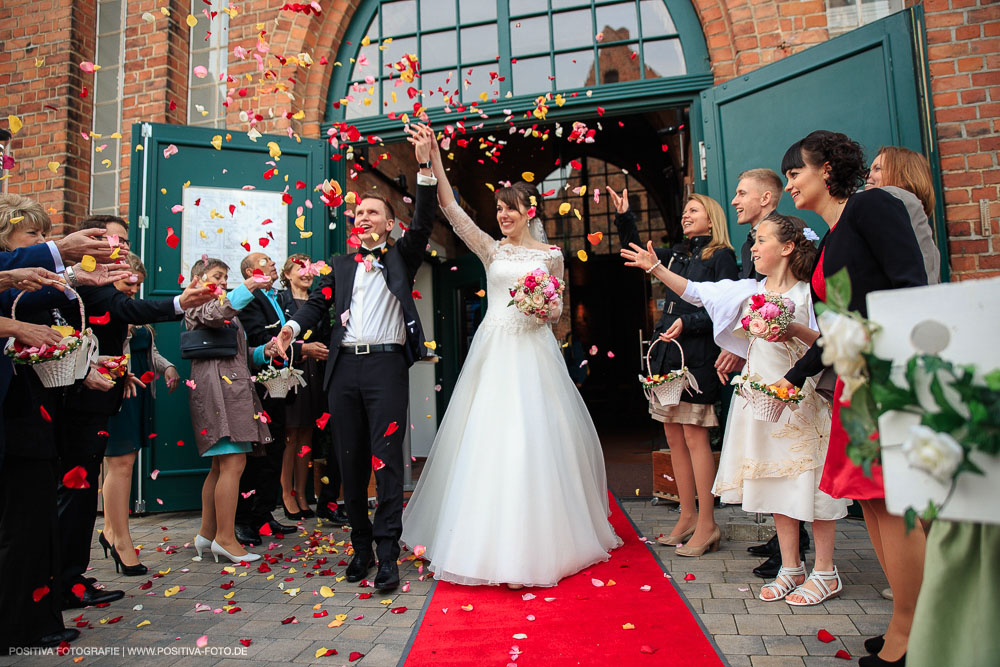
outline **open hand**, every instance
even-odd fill
[[[125,378],[124,398],[130,398],[138,395],[138,389],[146,389],[146,384],[143,382],[131,372],[128,372]]]
[[[97,264],[93,271],[85,271],[80,264],[74,266],[74,277],[77,285],[98,286],[105,285],[122,280],[127,279],[134,275],[126,264]]]
[[[212,300],[216,297],[215,291],[205,286],[201,285],[200,280],[196,278],[181,294],[179,302],[180,307],[185,310],[199,306]]]
[[[407,140],[414,146],[416,159],[420,163],[431,162],[432,144],[436,143],[433,132],[427,124],[418,123],[404,128],[408,135]]]
[[[624,188],[620,197],[609,185],[606,189],[618,214],[623,214],[627,212],[629,208],[628,194],[627,189]]]
[[[265,275],[257,274],[256,276],[252,275],[245,279],[244,284],[245,287],[252,292],[259,289],[266,291],[271,288],[273,281],[270,275]]]
[[[0,289],[7,289],[14,288],[26,291],[35,291],[49,285],[63,291],[66,283],[61,276],[41,267],[26,267],[0,272]]]
[[[631,250],[623,248],[620,253],[622,257],[626,260],[625,265],[640,268],[648,272],[658,261],[657,257],[655,253],[652,241],[647,241],[647,248],[644,249],[633,243],[629,243]]]
[[[302,344],[302,353],[304,357],[319,360],[327,360],[329,355],[329,350],[324,343],[316,341]]]
[[[286,351],[293,339],[293,333],[291,328],[286,325],[281,328],[277,337],[274,338],[265,345],[265,355],[272,357],[280,357],[287,360]]]
[[[99,263],[110,259],[113,249],[104,237],[105,230],[96,228],[77,231],[67,235],[60,239],[54,241],[56,247],[59,252],[64,264],[71,264],[81,261],[85,255],[93,256]]]
[[[675,339],[681,335],[683,331],[683,323],[682,319],[678,317],[668,329],[659,335],[659,339],[665,342],[669,342]]]

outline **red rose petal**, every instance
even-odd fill
[[[119,616],[112,618],[107,621],[108,624],[113,624],[118,622],[122,620],[123,616]]]
[[[356,652],[351,652],[349,656],[349,662],[353,662],[360,659],[364,657],[363,653],[358,652],[354,651]]]
[[[373,455],[372,458],[372,469],[375,471],[380,470],[385,467],[385,463],[377,457]]]
[[[295,618],[296,617],[292,616],[282,620],[281,623],[283,625],[291,624],[291,623],[295,622]]]
[[[152,586],[152,580],[148,580],[144,583],[139,585],[138,588],[141,590],[149,590]]]
[[[331,415],[327,412],[324,412],[316,421],[316,425],[318,429],[323,430],[326,426]]]
[[[843,649],[840,649],[836,652],[835,657],[843,659],[851,659],[850,655],[847,651]]]
[[[820,629],[817,634],[817,639],[825,643],[831,642],[835,640],[835,637],[825,629]]]
[[[653,648],[647,645],[644,645],[640,647],[640,651],[641,653],[650,654],[654,654],[658,649]]]
[[[167,229],[166,244],[172,249],[176,249],[179,243],[179,237],[175,233],[173,227],[168,227]]]
[[[152,371],[147,371],[140,376],[140,381],[144,383],[148,383],[152,382],[155,378],[155,373]]]
[[[384,437],[390,436],[398,430],[398,422],[393,422],[388,425],[386,432],[384,433]]]
[[[82,466],[76,466],[65,474],[62,481],[65,488],[78,489],[83,489],[90,488],[90,484],[87,482],[86,475],[87,477],[86,469]]]
[[[393,608],[389,610],[390,613],[399,614],[405,613],[407,611],[407,607],[396,607],[398,608]]]
[[[692,581],[696,580],[696,576],[691,573],[687,573],[686,575],[685,573],[684,580],[687,581]]]
[[[52,419],[50,415],[47,411],[44,406],[39,406],[41,416],[44,421],[51,423]]]
[[[260,527],[258,531],[260,535],[269,536],[273,534],[270,526],[267,522]]]
[[[248,647],[251,645],[252,641],[251,639],[240,639],[239,641],[244,647]]]
[[[84,584],[80,583],[76,583],[71,588],[71,592],[77,597],[82,600],[86,592],[86,588]]]
[[[49,594],[50,590],[49,586],[44,586],[37,588],[33,591],[32,596],[34,602],[38,602],[47,595]]]
[[[314,618],[320,618],[328,616],[329,612],[325,609],[318,612],[313,613]]]
[[[106,311],[104,315],[98,316],[91,316],[87,319],[91,324],[100,325],[107,325],[110,320],[110,313]]]

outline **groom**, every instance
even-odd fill
[[[355,208],[354,227],[362,245],[357,252],[331,258],[332,271],[322,278],[310,297],[268,345],[268,352],[282,355],[292,341],[317,328],[320,318],[329,317],[331,297],[334,301],[334,316],[324,383],[328,396],[333,439],[341,469],[346,510],[351,524],[354,555],[346,570],[346,579],[353,583],[366,577],[378,558],[378,570],[374,583],[376,590],[393,590],[400,584],[397,562],[402,525],[404,459],[401,446],[408,427],[408,369],[424,352],[424,338],[412,293],[415,276],[421,264],[435,216],[436,182],[430,168],[432,132],[409,130],[419,166],[415,212],[409,230],[392,246],[386,243],[395,223],[392,207],[383,197],[372,194],[361,197]],[[372,468],[375,472],[378,505],[373,524],[368,519],[367,490]]]

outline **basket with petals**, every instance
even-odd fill
[[[269,396],[273,398],[285,398],[290,390],[296,390],[300,386],[306,386],[302,371],[291,367],[292,350],[290,346],[288,364],[281,368],[277,368],[271,363],[254,376],[254,380],[264,385]]]
[[[639,380],[647,400],[651,401],[655,398],[660,405],[666,407],[678,405],[683,391],[687,389],[690,393],[692,389],[700,394],[695,378],[689,371],[684,362],[684,350],[676,340],[670,341],[677,346],[681,354],[681,368],[671,371],[664,375],[652,373],[650,362],[650,354],[653,348],[661,340],[657,338],[652,343],[647,351],[646,358],[646,376],[639,375]]]
[[[96,354],[97,348],[93,334],[89,328],[81,331],[69,326],[51,326],[64,336],[58,343],[50,346],[44,345],[37,347],[25,345],[13,338],[8,339],[4,352],[16,366],[30,366],[38,376],[43,386],[49,388],[68,386],[85,376],[89,363],[90,357]],[[80,311],[81,322],[86,322],[84,305],[78,294],[67,285],[66,290],[76,295]],[[25,292],[21,292],[13,301],[11,309],[11,318],[16,320],[16,306]]]
[[[794,386],[791,390],[762,382],[760,377],[750,372],[749,351],[756,339],[752,337],[748,351],[748,359],[744,373],[733,378],[732,383],[751,406],[753,417],[757,420],[774,423],[778,421],[786,407],[794,410],[804,397],[801,391],[796,392]],[[785,349],[788,354],[790,363],[794,363],[791,352],[785,344]]]

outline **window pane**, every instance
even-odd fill
[[[676,29],[669,12],[662,0],[641,0],[640,5],[640,12],[641,16],[643,37],[652,37],[675,33]]]
[[[96,105],[94,113],[94,127],[93,131],[106,137],[119,130],[119,109],[117,97],[113,97],[111,102]]]
[[[376,76],[387,76],[390,70],[388,66],[400,60],[407,54],[415,54],[417,51],[417,44],[415,36],[403,39],[395,40],[382,51],[382,66],[379,70],[376,63],[372,63],[375,67],[368,70],[367,74],[372,74]]]
[[[496,71],[496,67],[491,65],[481,65],[463,69],[460,84],[462,101],[466,103],[475,102],[483,102],[480,95],[485,92],[489,99],[499,98],[500,83],[496,78],[491,82],[490,71]]]
[[[445,102],[444,97],[454,95],[458,88],[456,74],[452,71],[437,72],[421,74],[420,81],[420,87],[423,92],[423,104],[429,108],[443,106]],[[451,101],[457,101],[457,96]]]
[[[97,39],[97,64],[104,68],[112,67],[118,64],[120,60],[121,42],[121,34],[115,34],[102,36]]]
[[[189,122],[203,122],[211,118],[215,109],[214,102],[218,94],[218,87],[213,85],[193,87],[190,90]],[[204,117],[196,108],[198,104],[210,113]]]
[[[516,56],[550,51],[549,29],[548,16],[542,16],[526,19],[510,21],[510,30],[512,55]]]
[[[114,100],[118,98],[118,79],[120,71],[120,67],[112,67],[105,69],[103,68],[96,73],[94,90],[95,100],[100,101]]]
[[[471,28],[465,28],[461,30],[461,54],[463,63],[495,59],[498,52],[497,25],[493,24]]]
[[[463,25],[469,23],[496,19],[496,4],[495,0],[476,0],[470,1],[466,0],[460,2],[460,20]],[[536,0],[536,5],[541,3]]]
[[[397,78],[392,80],[384,80],[382,84],[382,90],[383,94],[381,110],[380,113],[384,114],[395,111],[396,113],[405,112],[412,113],[413,109],[412,107],[413,103],[410,99],[406,91],[410,85]],[[393,100],[393,93],[395,93],[395,103]]]
[[[114,171],[102,174],[95,174],[93,177],[93,185],[91,197],[91,209],[107,207],[114,207],[116,204],[115,190],[116,184],[116,175]]]
[[[598,7],[596,11],[596,21],[597,31],[604,33],[603,41],[608,42],[612,41],[632,39],[638,37],[638,27],[634,1]]]
[[[585,9],[558,14],[553,16],[553,26],[554,48],[558,49],[587,46],[593,43],[595,34],[591,18],[591,13],[589,9]]]
[[[113,172],[117,171],[118,167],[118,142],[115,140],[95,139],[93,143],[92,170],[94,174]],[[102,145],[106,146],[103,151],[98,152],[96,149]],[[110,160],[110,165],[106,167],[102,162],[104,160]]]
[[[454,66],[457,62],[457,53],[456,32],[447,32],[435,33],[423,36],[421,42],[420,69],[436,69],[442,67]]]
[[[367,75],[379,76],[379,58],[380,52],[376,43],[372,43],[367,46],[360,48],[353,68],[352,79],[357,80],[363,80]]]
[[[385,37],[392,37],[399,34],[412,33],[416,31],[416,0],[403,0],[398,2],[385,3],[381,6],[382,16],[382,32]]]
[[[670,39],[653,42],[645,42],[644,47],[644,55],[647,78],[664,77],[682,75],[686,73],[686,69],[681,45],[679,39]]]
[[[519,60],[513,64],[513,93],[517,95],[548,92],[552,89],[552,83],[548,78],[551,74],[551,68],[549,56]]]
[[[210,44],[208,37],[208,32],[213,32],[211,24],[204,15],[196,16],[198,20],[197,24],[191,28],[191,44],[192,48],[207,48]]]
[[[455,4],[456,0],[422,0],[420,4],[420,20],[421,30],[429,30],[437,28],[449,27],[455,25]]]
[[[378,98],[376,89],[376,95],[371,101],[370,105],[365,106],[362,101],[365,95],[354,92],[351,93],[356,100],[348,103],[345,115],[346,119],[354,119],[374,116],[380,114],[380,104]]]
[[[105,2],[101,2],[99,8],[99,16],[98,33],[102,34],[121,30],[121,0],[113,0]]]
[[[591,86],[595,84],[594,67],[594,57],[593,50],[585,50],[555,56],[556,70],[556,89],[577,88]]]
[[[601,78],[601,84],[638,80],[641,78],[640,63],[638,56],[638,44],[623,45],[602,47],[599,51]]]
[[[570,7],[574,7],[585,6],[589,4],[586,0],[552,0],[552,6],[553,10]]]
[[[547,8],[544,2],[537,0],[509,0],[509,14],[513,16],[540,11],[545,11]]]

